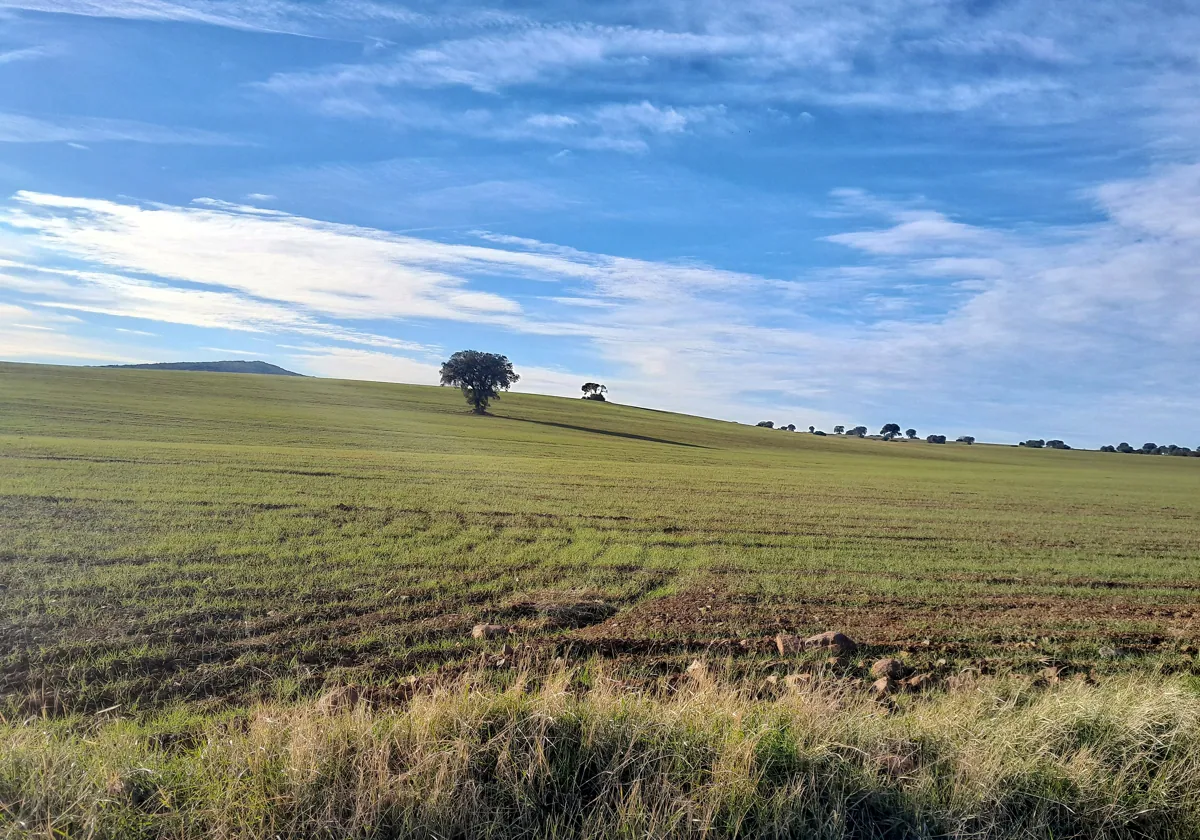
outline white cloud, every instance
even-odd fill
[[[332,346],[310,346],[292,349],[289,357],[299,372],[334,378],[433,385],[439,382],[440,365],[390,353]]]
[[[51,55],[55,52],[50,48],[45,46],[37,46],[5,51],[0,51],[0,65],[43,58]]]
[[[138,360],[136,354],[122,347],[76,335],[74,331],[80,324],[79,319],[30,307],[0,302],[0,358],[11,360],[28,360],[64,362],[122,362]]]
[[[125,120],[76,117],[45,120],[18,114],[0,112],[0,142],[19,143],[43,143],[60,142],[78,144],[82,142],[131,142],[155,144],[214,145],[240,145],[240,140],[214,132],[184,128],[172,128]]]

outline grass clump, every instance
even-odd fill
[[[584,691],[563,672],[535,684],[521,679],[505,690],[465,677],[418,694],[404,707],[373,708],[366,704],[332,711],[318,704],[266,705],[212,719],[174,711],[140,721],[34,720],[0,726],[0,800],[10,836],[122,838],[192,837],[265,838],[846,837],[1200,837],[1200,699],[1178,679],[1118,678],[1098,686],[1078,682],[1040,689],[1003,679],[981,680],[970,688],[882,706],[836,682],[759,698],[716,680],[661,697],[629,692],[602,676]]]

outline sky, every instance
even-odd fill
[[[436,384],[440,362],[460,348],[507,354],[523,378],[515,390],[576,396],[583,381],[604,382],[614,401],[738,421],[905,428],[990,441],[1061,438],[1076,446],[1150,441],[1200,447],[1200,10],[1191,0],[845,0],[628,0],[522,3],[242,0],[0,0],[0,359],[65,364],[261,359],[310,375]]]

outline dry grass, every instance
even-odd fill
[[[405,706],[266,705],[218,718],[194,717],[181,709],[139,722],[74,719],[13,722],[0,729],[0,796],[10,837],[178,838],[591,837],[1006,837],[1200,837],[1200,697],[1182,680],[1115,679],[1097,687],[1080,682],[1039,689],[1013,679],[987,679],[945,694],[907,697],[888,707],[835,680],[798,691],[751,691],[705,677],[669,697],[643,696],[596,672],[563,672],[538,683],[517,676],[508,688],[490,688],[470,678],[417,693]]]

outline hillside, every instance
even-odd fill
[[[187,371],[277,375],[298,377],[302,375],[263,361],[225,360],[223,361],[151,363],[101,366],[108,368],[171,371]]]
[[[0,639],[0,793],[7,814],[66,836],[126,837],[134,824],[148,837],[649,836],[1003,837],[1014,819],[1028,836],[1143,836],[1200,814],[1198,701],[1186,676],[1199,673],[1200,466],[1194,459],[813,437],[591,401],[513,394],[474,417],[456,389],[293,377],[178,376],[174,372],[0,364]],[[872,694],[872,661],[896,656],[929,694]],[[827,630],[849,633],[859,650],[836,657],[785,640]],[[497,624],[504,636],[474,638],[477,624]]]

